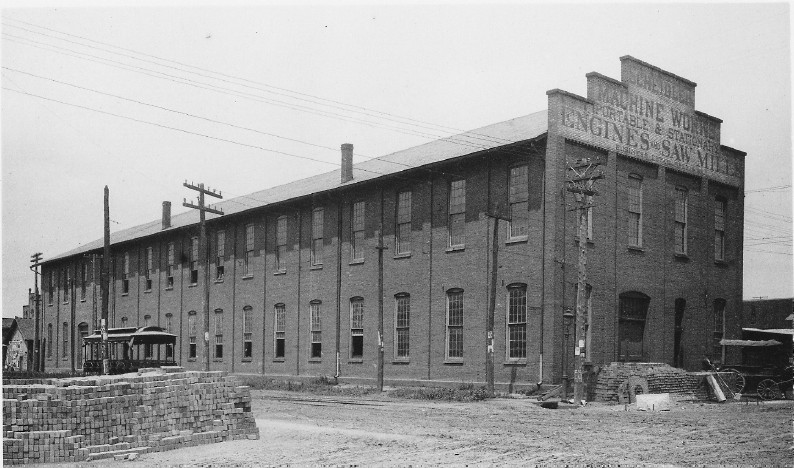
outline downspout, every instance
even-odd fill
[[[299,208],[297,213],[298,231],[298,266],[297,297],[296,320],[297,318],[296,343],[296,375],[300,375],[300,341],[301,329],[300,325],[301,321],[300,317],[301,303],[301,281],[302,263],[301,259],[302,239],[302,220],[301,209]]]
[[[341,310],[342,254],[342,230],[343,224],[342,220],[343,212],[343,202],[341,196],[338,202],[337,217],[337,246],[336,271],[337,275],[336,282],[336,319],[335,336],[336,372],[334,377],[337,382],[340,375],[340,338],[341,332],[340,328]]]
[[[427,380],[431,380],[432,348],[432,316],[433,274],[433,232],[434,202],[434,187],[432,173],[430,176],[430,209],[429,232],[429,272],[428,295],[428,340],[427,363]]]
[[[540,349],[538,366],[539,372],[537,384],[539,388],[543,383],[544,378],[543,374],[544,340],[544,326],[546,295],[545,284],[546,258],[545,254],[546,250],[546,191],[546,182],[545,157],[544,159],[542,185],[542,226],[541,253],[542,257],[541,280],[541,302],[540,331]]]

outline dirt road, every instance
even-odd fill
[[[235,441],[144,455],[134,462],[112,462],[120,467],[187,466],[254,466],[292,464],[374,465],[443,464],[486,464],[524,466],[533,464],[600,463],[638,465],[747,464],[769,466],[791,465],[794,458],[794,440],[792,434],[793,401],[768,402],[760,405],[733,402],[728,404],[677,402],[670,412],[625,411],[623,406],[592,405],[576,409],[543,409],[526,399],[499,399],[474,403],[448,403],[395,399],[383,396],[357,398],[320,396],[297,393],[253,390],[253,408],[261,435],[260,440]]]

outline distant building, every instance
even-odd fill
[[[790,298],[784,298],[780,299],[757,299],[744,301],[741,326],[762,329],[775,329],[792,328],[792,313],[794,313],[794,299]]]
[[[741,336],[744,153],[720,144],[721,121],[695,109],[695,83],[626,55],[619,81],[593,72],[587,75],[587,98],[559,90],[548,91],[548,109],[353,165],[353,145],[342,145],[341,169],[218,203],[225,216],[207,215],[210,250],[210,317],[203,316],[204,258],[198,244],[198,213],[172,215],[166,201],[163,219],[112,234],[111,327],[157,325],[178,334],[177,359],[185,368],[202,369],[204,348],[209,345],[212,369],[277,376],[321,375],[374,380],[380,341],[384,346],[386,382],[484,382],[494,214],[511,218],[499,224],[493,343],[496,383],[559,382],[563,375],[573,375],[574,333],[562,314],[576,305],[578,220],[574,195],[566,191],[567,164],[582,159],[604,158],[603,173],[587,216],[587,339],[581,351],[594,366],[620,360],[662,362],[695,369],[705,354],[718,361],[724,357],[720,339]],[[103,253],[101,239],[48,259],[43,265],[43,331],[46,369],[68,369],[81,337],[97,326],[99,264],[86,255]],[[378,336],[378,244],[383,244],[383,336]]]
[[[3,369],[21,371],[32,370],[32,353],[34,337],[34,324],[32,319],[16,317],[14,318],[3,318]]]

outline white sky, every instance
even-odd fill
[[[628,54],[696,82],[696,109],[723,119],[722,143],[746,152],[746,190],[789,187],[746,194],[744,296],[792,297],[792,199],[790,13],[789,4],[623,4],[521,4],[308,6],[5,8],[2,13],[2,316],[19,315],[34,277],[28,268],[30,255],[40,250],[46,259],[102,236],[103,186],[109,185],[113,232],[160,218],[162,200],[171,200],[176,212],[184,211],[180,201],[195,194],[181,186],[185,178],[223,191],[227,198],[334,169],[342,142],[354,143],[358,161],[420,144],[453,133],[435,127],[403,125],[384,119],[396,115],[464,131],[547,108],[548,89],[559,88],[585,96],[585,73],[595,71],[620,79],[620,56]],[[319,159],[326,165],[82,109],[12,91],[20,91],[216,138]],[[61,82],[332,149],[320,148],[119,99],[51,81]],[[390,114],[353,113],[350,104]]]

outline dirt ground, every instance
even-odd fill
[[[676,466],[698,464],[788,466],[794,465],[794,400],[757,403],[733,402],[724,404],[677,401],[669,412],[645,412],[613,405],[589,404],[585,408],[543,409],[527,399],[500,398],[483,402],[457,403],[398,399],[379,395],[356,398],[273,391],[252,390],[253,409],[261,436],[259,440],[233,441],[143,455],[136,461],[107,461],[63,465],[89,467],[109,465],[123,467],[187,466],[352,465],[409,465],[468,464],[489,465],[576,464],[591,463]]]

